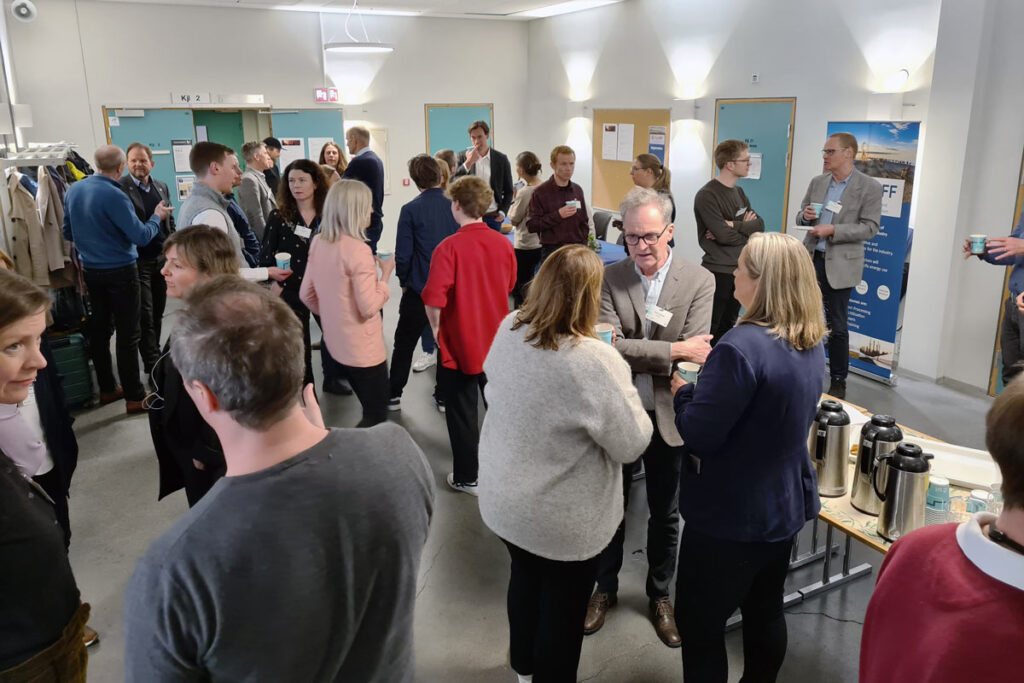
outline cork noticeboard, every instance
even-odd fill
[[[617,211],[623,197],[634,186],[629,172],[634,158],[639,154],[648,152],[650,126],[664,127],[666,135],[670,139],[671,109],[595,109],[593,113],[593,139],[592,203],[594,208]],[[632,124],[634,128],[633,150],[632,159],[619,161],[602,159],[602,137],[605,124]],[[669,145],[666,139],[664,167],[669,168]]]

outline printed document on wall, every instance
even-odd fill
[[[748,175],[746,177],[751,180],[758,180],[761,178],[762,164],[762,153],[750,153],[750,162]]]
[[[192,139],[182,139],[180,140],[171,140],[174,168],[176,173],[190,173],[191,169],[189,159],[193,144]]]
[[[629,124],[619,123],[618,128],[617,160],[622,161],[632,162],[634,157],[633,155],[634,141],[634,124]]]
[[[302,138],[284,138],[280,140],[282,147],[281,153],[278,162],[279,166],[283,171],[291,162],[306,158],[305,144]]]
[[[603,125],[602,140],[602,160],[617,160],[618,139],[617,124],[608,123]]]

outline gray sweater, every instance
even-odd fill
[[[483,423],[479,449],[479,506],[483,520],[498,536],[538,556],[559,561],[578,561],[594,557],[609,543],[623,517],[622,464],[635,461],[648,446],[653,428],[632,383],[629,366],[613,347],[588,337],[573,345],[567,337],[557,351],[539,349],[525,341],[526,325],[512,331],[515,312],[503,319],[483,367],[488,379],[486,394],[490,406]]]

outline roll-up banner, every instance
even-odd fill
[[[827,135],[843,132],[853,134],[859,143],[854,167],[882,184],[882,208],[879,234],[865,244],[865,267],[861,281],[852,292],[849,306],[850,368],[857,373],[890,384],[895,383],[913,232],[909,224],[917,159],[920,122],[891,121],[887,122],[829,122]]]

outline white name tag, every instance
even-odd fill
[[[656,305],[652,305],[647,308],[646,315],[646,319],[660,326],[665,327],[669,324],[673,316],[671,312]]]
[[[742,207],[736,211],[735,216],[738,217],[745,215],[746,211],[747,211],[747,207]]]
[[[311,229],[307,227],[303,226],[297,226],[294,231],[294,234],[301,238],[305,239],[309,239],[312,233]]]
[[[833,215],[840,213],[842,209],[841,203],[836,201],[830,201],[825,207],[825,209],[833,213]]]

